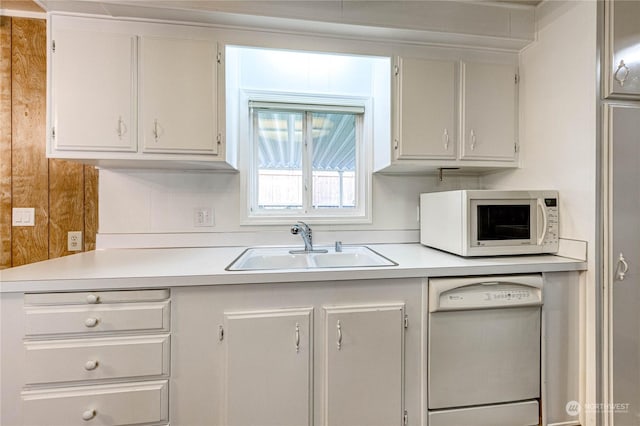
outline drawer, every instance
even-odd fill
[[[160,336],[141,336],[131,337],[63,340],[25,343],[25,384],[36,384],[74,381],[169,375],[170,355],[170,335]]]
[[[25,305],[41,305],[84,304],[117,303],[128,302],[147,302],[167,300],[170,294],[168,289],[160,289],[156,290],[129,290],[107,291],[83,292],[40,293],[29,293],[25,294]]]
[[[25,336],[33,336],[55,334],[136,331],[149,331],[158,332],[169,331],[170,311],[170,304],[168,300],[163,302],[83,305],[51,306],[25,306]]]
[[[24,419],[24,425],[41,426],[108,426],[168,423],[168,381],[157,381],[112,385],[72,387],[50,390],[22,391]]]

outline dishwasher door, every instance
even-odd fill
[[[429,410],[505,403],[540,398],[540,358],[542,279],[540,275],[505,276],[429,279],[428,367],[428,406]]]

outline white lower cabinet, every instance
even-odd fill
[[[362,425],[372,426],[401,425],[403,420],[403,388],[404,304],[392,304],[391,305],[332,307],[325,307],[325,332],[323,342],[325,365],[324,424],[334,426],[349,426]]]
[[[420,425],[420,338],[422,279],[399,279],[362,281],[214,286],[207,288],[180,288],[172,291],[172,326],[171,425],[206,424],[224,426],[315,425],[338,426],[403,426],[406,409],[410,412],[408,424]],[[405,315],[413,316],[413,327],[405,328]]]
[[[85,293],[42,293],[25,295],[21,321],[23,325],[20,381],[22,386],[21,397],[22,422],[9,424],[61,426],[84,425],[161,425],[169,422],[170,328],[170,303],[168,290],[120,291]]]
[[[168,419],[168,384],[167,380],[109,385],[88,386],[24,391],[22,395],[24,408],[24,426],[71,426],[80,425],[103,426],[116,426],[166,423]]]
[[[159,336],[140,336],[126,337],[25,342],[26,376],[26,383],[31,384],[119,378],[168,375],[169,369],[170,340],[168,334]]]
[[[270,311],[224,313],[224,339],[226,350],[224,366],[225,384],[224,424],[228,426],[254,425],[269,426],[299,426],[312,424],[312,342],[311,338],[312,308],[304,309],[282,309]]]

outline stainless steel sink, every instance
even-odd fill
[[[324,252],[300,253],[300,249],[295,247],[257,247],[247,249],[225,269],[229,271],[268,270],[302,269],[329,268],[371,267],[390,266],[398,266],[395,262],[381,255],[365,246],[344,246],[341,251],[337,251],[333,248],[325,247],[317,247]]]

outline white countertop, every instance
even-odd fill
[[[226,271],[225,267],[244,251],[247,247],[139,249],[112,249],[92,251],[8,269],[0,270],[0,293],[144,288],[259,283],[327,281],[476,275],[569,271],[585,270],[587,266],[584,261],[551,255],[505,256],[474,258],[465,258],[428,248],[418,244],[369,244],[367,246],[397,263],[397,266],[347,268],[301,269],[266,271]]]

